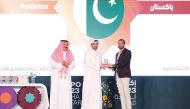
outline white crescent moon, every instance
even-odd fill
[[[108,19],[106,18],[101,15],[98,9],[98,0],[95,0],[93,4],[93,13],[97,21],[98,21],[103,24],[109,24],[113,22],[117,19],[117,16],[113,17],[114,18]]]

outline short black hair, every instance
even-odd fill
[[[99,41],[95,39],[96,40],[91,40],[91,44],[97,42],[98,44]]]
[[[70,42],[67,40],[61,40],[61,42]]]
[[[125,44],[125,40],[123,39],[119,39],[119,41],[123,41],[124,45]]]
[[[98,40],[94,40],[94,42],[100,42]]]

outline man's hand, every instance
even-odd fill
[[[112,68],[113,66],[113,64],[107,64],[106,67],[108,68]]]
[[[66,67],[67,69],[69,65],[69,63],[67,61],[63,61],[62,65]]]
[[[105,70],[106,67],[105,64],[101,64],[100,68],[101,67],[102,70],[103,68]]]

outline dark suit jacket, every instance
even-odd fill
[[[131,77],[130,60],[131,62],[131,51],[125,48],[124,49],[120,55],[118,60],[117,61],[117,57],[119,53],[116,54],[116,59],[114,67],[115,72],[117,73],[120,78],[129,77]]]

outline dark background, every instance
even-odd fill
[[[158,76],[150,77],[152,76],[147,77],[145,76],[141,77],[137,76],[139,77],[132,77],[131,81],[132,80],[136,80],[136,86],[129,86],[131,87],[135,87],[137,92],[130,95],[132,96],[136,95],[136,99],[133,101],[137,102],[133,105],[133,109],[190,109],[190,77],[163,77],[165,76],[157,77]],[[114,77],[110,76],[107,77],[103,76],[102,79],[102,83],[106,83],[109,88],[105,89],[107,92],[110,88],[109,93],[107,93],[108,98],[109,96],[109,101],[111,101],[112,107],[109,107],[106,102],[105,104],[103,101],[103,109],[121,109],[120,105],[120,101],[119,99],[115,99],[114,97],[119,98],[117,97],[118,93],[117,86],[116,86]],[[48,95],[50,91],[50,77],[48,76],[41,76],[36,78],[36,82],[38,83],[42,83],[47,86],[48,91]],[[81,76],[73,76],[72,78],[72,82],[78,82],[82,84],[83,79],[83,77]],[[82,85],[79,88],[79,93],[77,93],[78,98],[73,97],[73,100],[80,101],[81,103],[82,95]],[[78,104],[73,104],[73,109],[80,109],[80,103]],[[73,86],[73,88],[77,88],[76,86]],[[73,93],[73,96],[77,94]]]

